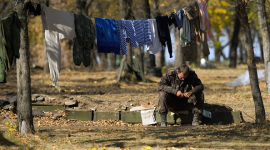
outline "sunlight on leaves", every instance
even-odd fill
[[[11,132],[16,131],[17,125],[15,124],[13,124],[7,121],[5,124],[6,125],[10,128],[6,131],[8,132]]]
[[[151,149],[151,147],[150,146],[146,146],[145,149]]]

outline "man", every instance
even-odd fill
[[[203,91],[204,87],[201,81],[197,76],[197,74],[186,65],[184,64],[179,67],[175,69],[168,71],[165,76],[162,77],[159,83],[157,88],[159,92],[160,90],[159,96],[158,109],[161,119],[161,126],[163,127],[167,126],[166,118],[168,111],[174,112],[186,110],[192,110],[193,118],[192,125],[199,125],[201,121],[202,115],[202,111],[204,102],[204,98]]]

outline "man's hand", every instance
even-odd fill
[[[185,97],[189,98],[191,96],[192,92],[187,92],[183,94]]]
[[[179,89],[176,94],[176,96],[180,97],[180,98],[184,97],[184,95]]]

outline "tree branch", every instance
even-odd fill
[[[84,8],[88,9],[91,5],[94,0],[87,0],[86,3],[86,7]]]
[[[257,11],[253,13],[253,15],[248,19],[251,20],[254,15],[255,14],[259,11],[261,10],[257,10]]]
[[[223,46],[220,48],[222,50],[231,43],[230,41],[228,42]]]

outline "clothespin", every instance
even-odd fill
[[[176,9],[174,9],[175,14],[176,13]]]

